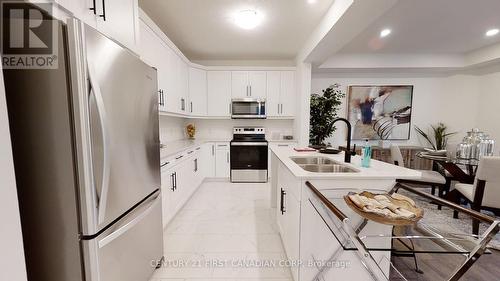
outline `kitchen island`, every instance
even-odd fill
[[[297,152],[291,148],[272,147],[271,163],[272,167],[271,184],[272,200],[271,205],[277,209],[277,223],[287,256],[291,263],[292,274],[295,281],[310,281],[322,277],[320,280],[374,280],[366,269],[355,251],[348,251],[344,249],[351,247],[349,239],[342,229],[342,221],[334,222],[336,218],[326,212],[319,207],[318,198],[307,185],[312,185],[319,191],[329,198],[341,198],[350,191],[370,191],[376,193],[389,192],[394,186],[397,179],[417,179],[421,177],[420,172],[373,160],[369,168],[361,168],[361,157],[353,156],[351,163],[345,163],[343,154],[332,155],[322,154],[315,152]],[[393,227],[372,222],[363,223],[359,217],[349,222],[359,229],[359,236],[381,235],[391,237]],[[390,266],[390,252],[373,250],[369,252],[387,277]],[[363,242],[371,249],[383,249],[390,248],[391,238],[383,238],[373,239],[368,238]],[[346,214],[353,213],[341,200],[335,200],[334,204],[338,206],[340,210]],[[323,162],[330,165],[319,165]]]

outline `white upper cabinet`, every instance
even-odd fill
[[[207,72],[198,68],[190,67],[189,70],[189,113],[195,116],[207,116]]]
[[[266,106],[267,116],[278,116],[281,108],[280,98],[281,80],[281,71],[268,71],[267,74],[267,93]]]
[[[266,93],[267,91],[266,86],[267,76],[265,71],[251,71],[253,72],[249,72],[249,84],[250,90],[249,88],[250,97],[255,98],[261,98],[265,99],[267,94]]]
[[[232,90],[232,98],[266,98],[266,71],[233,71],[232,74],[231,88]]]
[[[229,117],[231,114],[231,71],[207,71],[207,110],[208,116],[217,117]]]
[[[62,6],[73,14],[73,15],[86,23],[91,26],[96,26],[97,18],[97,11],[96,7],[98,3],[92,0],[55,0],[56,3]]]
[[[240,71],[233,71],[231,74],[231,88],[232,98],[245,98],[249,97],[249,87],[248,76],[248,72]]]
[[[296,100],[295,85],[296,82],[295,77],[295,71],[282,71],[281,74],[281,80],[280,103],[281,103],[280,110],[280,116],[294,117],[295,113]]]
[[[167,66],[168,54],[165,46],[161,40],[144,22],[140,21],[140,30],[141,38],[139,41],[138,48],[141,59],[146,63],[157,69],[158,90],[159,106],[159,111],[167,111],[166,105],[167,75]]]
[[[72,12],[74,16],[89,25],[97,29],[101,32],[133,51],[138,53],[138,43],[139,21],[138,17],[139,11],[137,0],[56,0],[55,2]]]
[[[272,117],[293,117],[295,114],[295,101],[296,97],[295,90],[295,71],[267,71],[267,98],[266,102],[267,106],[267,116]]]
[[[186,62],[181,58],[177,56],[177,65],[178,81],[177,79],[178,87],[178,91],[177,95],[178,101],[178,112],[182,114],[189,114],[188,102],[188,98],[189,92],[188,93],[189,73],[189,68]]]
[[[100,3],[100,8],[97,14],[97,29],[107,35],[124,45],[135,52],[137,52],[137,41],[138,9],[138,0],[101,0],[103,1],[95,1]]]

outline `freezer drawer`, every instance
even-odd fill
[[[92,277],[87,280],[96,281],[147,281],[151,276],[155,268],[154,266],[155,262],[160,260],[163,255],[163,243],[161,219],[161,195],[157,195],[145,203],[114,226],[95,239],[83,242],[84,250],[87,254],[88,261],[90,266],[86,266],[88,275]]]

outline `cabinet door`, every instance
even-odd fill
[[[189,72],[189,114],[197,116],[207,116],[207,78],[206,71],[196,68],[190,67]]]
[[[250,97],[250,92],[248,76],[248,72],[242,71],[233,71],[231,74],[231,86],[232,98],[245,98]]]
[[[97,19],[97,9],[94,13],[95,5],[93,0],[55,0],[56,3],[62,6],[73,14],[77,18],[81,20],[92,27],[96,27]]]
[[[139,55],[143,61],[152,67],[156,68],[157,72],[159,99],[159,111],[166,111],[166,89],[167,85],[166,76],[167,78],[166,72],[168,59],[169,59],[166,47],[161,40],[144,22],[140,21],[140,33],[141,35],[138,46]]]
[[[203,176],[206,177],[211,178],[215,177],[216,158],[215,153],[216,155],[215,148],[215,143],[207,143],[202,146],[202,159],[199,164],[203,172]]]
[[[295,115],[296,98],[295,87],[295,71],[282,71],[281,74],[281,80],[280,103],[281,103],[280,114],[282,116],[288,116],[290,117]]]
[[[180,113],[180,104],[179,85],[178,81],[180,76],[178,70],[178,63],[179,57],[167,46],[165,46],[165,62],[166,87],[166,111],[173,113]]]
[[[207,104],[207,110],[208,116],[226,117],[230,117],[231,103],[231,72],[227,71],[207,71],[207,95],[208,99]]]
[[[285,248],[287,256],[289,260],[300,260],[299,252],[300,244],[300,201],[291,193],[287,193],[286,197],[284,223],[284,230],[285,234],[283,238]],[[294,280],[299,280],[298,277],[299,272],[297,267],[292,267],[291,269]]]
[[[173,212],[172,203],[176,199],[171,199],[174,195],[174,169],[163,169],[162,167],[161,174],[161,181],[162,203],[162,224],[164,229],[173,216]]]
[[[230,175],[230,153],[229,149],[216,149],[216,177],[221,178],[228,178]]]
[[[179,112],[184,114],[188,113],[190,109],[188,105],[188,96],[189,94],[188,89],[189,73],[189,69],[187,64],[181,57],[177,56],[177,68],[179,76],[178,79],[178,88],[179,108]]]
[[[138,4],[137,0],[105,0],[96,2],[100,3],[100,8],[98,8],[98,12],[97,29],[119,42],[133,51],[137,51],[137,31],[136,31],[138,23]]]
[[[268,117],[275,117],[279,116],[279,114],[281,107],[280,99],[281,79],[281,72],[277,71],[268,71],[267,74],[267,87],[266,112]]]
[[[267,76],[265,71],[251,71],[253,72],[249,72],[248,76],[249,84],[249,93],[250,97],[255,98],[266,98],[267,86],[266,82],[267,82],[266,76],[267,78]]]
[[[174,213],[178,212],[186,202],[191,194],[192,190],[193,178],[193,171],[192,158],[189,158],[180,163],[176,168],[176,185],[175,194],[174,198],[176,199],[175,203],[171,204],[175,206],[174,209]]]

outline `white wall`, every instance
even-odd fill
[[[500,72],[484,75],[479,77],[479,90],[480,94],[479,103],[479,107],[477,113],[477,126],[490,135],[496,142],[495,154],[499,156],[500,150]]]
[[[450,131],[458,131],[457,135],[450,140],[450,149],[461,141],[466,132],[477,125],[479,105],[479,77],[470,75],[459,75],[448,77],[404,77],[404,75],[391,74],[383,75],[379,74],[367,75],[360,77],[351,77],[355,74],[346,74],[331,73],[327,74],[314,74],[312,80],[312,93],[319,93],[330,85],[336,83],[341,84],[346,93],[348,85],[398,85],[405,84],[414,86],[413,99],[412,126],[416,125],[422,128],[426,128],[431,124],[442,122],[449,126]],[[334,145],[345,144],[345,128],[341,123],[337,131],[328,141]],[[422,145],[416,132],[412,129],[409,141],[398,141],[399,144],[414,145]],[[344,102],[339,115],[346,118],[346,102]],[[500,82],[496,85],[500,88]]]
[[[170,141],[179,140],[187,138],[185,131],[185,126],[189,123],[195,124],[196,128],[196,133],[195,137],[198,139],[203,139],[228,140],[232,139],[233,131],[233,127],[238,126],[262,126],[266,128],[266,138],[269,140],[278,139],[280,134],[290,135],[294,135],[293,120],[238,120],[226,119],[222,120],[218,119],[190,119],[174,117],[160,116],[160,140],[164,143]]]
[[[0,75],[0,223],[0,280],[13,280],[20,281],[27,280],[20,220],[16,186],[12,155],[11,145],[4,88],[3,75]]]

